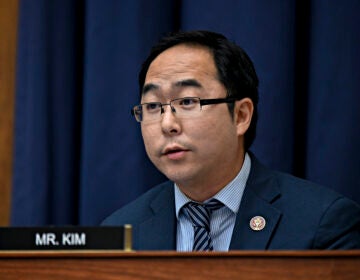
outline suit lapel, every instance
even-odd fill
[[[275,178],[272,173],[258,162],[254,156],[252,156],[252,167],[236,219],[230,246],[230,250],[236,250],[240,249],[251,250],[264,250],[268,248],[272,236],[275,230],[281,216],[281,212],[271,204],[280,197],[280,192]],[[260,216],[264,218],[266,222],[264,229],[255,232],[250,226],[250,220],[256,216]]]
[[[155,198],[151,203],[150,206],[152,213],[151,217],[139,225],[138,239],[139,247],[145,250],[176,250],[176,217],[175,213],[174,190],[171,182],[168,182],[160,193]]]

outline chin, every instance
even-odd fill
[[[176,171],[172,172],[167,172],[163,174],[170,180],[174,182],[178,185],[181,184],[185,184],[188,182],[194,181],[196,177],[196,173],[193,171],[189,172],[183,171]]]

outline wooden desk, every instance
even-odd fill
[[[16,252],[4,251],[0,252],[0,279],[132,279],[239,279],[254,280],[264,279],[269,280],[273,279],[310,280],[324,279],[329,280],[360,280],[360,250],[356,251],[235,251],[224,253],[213,252],[209,253],[146,252],[127,252],[105,251],[95,252],[91,251],[83,252],[56,251],[44,252]]]

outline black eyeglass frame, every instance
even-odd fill
[[[172,102],[176,100],[185,99],[189,98],[190,99],[195,98],[199,100],[200,104],[200,108],[205,105],[219,104],[224,103],[232,103],[236,101],[243,99],[239,97],[214,98],[216,99],[203,99],[196,97],[184,97],[182,98],[177,98],[172,100],[168,103],[154,102],[142,103],[133,107],[131,110],[131,113],[139,123],[140,122],[142,121],[138,121],[136,117],[134,112],[136,107],[142,106],[148,104],[160,104],[161,108],[161,112],[160,115],[164,113],[163,106],[165,105],[169,105],[171,108],[172,112],[176,112],[174,108],[171,105]]]

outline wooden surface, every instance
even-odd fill
[[[13,130],[14,98],[15,76],[16,37],[18,6],[18,0],[0,0],[0,226],[8,225],[9,219],[10,197],[12,169]]]
[[[242,251],[223,253],[188,253],[166,252],[132,252],[128,253],[107,251],[108,252],[0,252],[0,279],[238,279],[257,280],[286,279],[297,280],[301,279],[312,280],[322,279],[331,280],[360,280],[360,251],[274,251],[270,252]]]

